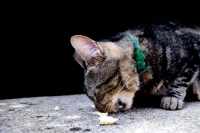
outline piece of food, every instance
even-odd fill
[[[102,125],[111,125],[115,123],[115,122],[119,120],[116,118],[114,118],[110,116],[104,115],[100,115],[99,121],[100,120],[99,124]]]
[[[56,110],[54,111],[58,111],[59,109],[59,107],[57,105],[54,109]]]
[[[100,119],[99,124],[102,125],[112,125],[117,121],[119,120],[116,118],[114,118],[110,116],[108,116],[108,113],[103,113],[96,111],[94,112],[92,112],[92,114],[99,115],[100,116],[99,121]]]

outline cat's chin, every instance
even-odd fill
[[[114,99],[111,101],[113,102],[111,102],[105,106],[104,111],[105,112],[111,113],[112,112],[123,112],[130,109],[132,107],[133,101],[134,93],[132,93],[125,91],[123,91],[114,96]]]
[[[109,100],[113,102],[106,102],[106,105],[100,103],[94,102],[95,107],[98,111],[103,112],[110,113],[119,112],[123,112],[130,109],[132,107],[133,101],[134,93],[132,93],[124,91],[125,92],[121,92],[117,94],[119,95],[114,96],[113,100]]]
[[[133,100],[133,96],[129,97],[120,97],[116,103],[114,104],[114,108],[112,112],[123,112],[130,109],[132,106]]]

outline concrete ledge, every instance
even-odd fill
[[[118,119],[118,121],[113,125],[99,125],[99,116],[91,113],[97,111],[93,106],[92,102],[88,99],[86,95],[82,94],[80,95],[54,96],[50,97],[40,97],[26,98],[12,99],[0,100],[0,133],[72,133],[70,132],[79,133],[200,133],[200,102],[197,101],[193,102],[186,102],[185,106],[183,110],[173,111],[169,111],[158,108],[134,108],[126,112],[120,113],[110,114],[108,115]]]

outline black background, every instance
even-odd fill
[[[83,80],[83,69],[73,60],[73,54],[74,50],[70,43],[70,36],[77,34],[83,34],[97,40],[107,36],[112,35],[129,27],[148,22],[167,15],[173,15],[200,26],[199,8],[198,3],[182,2],[175,3],[167,0],[158,2],[133,1],[120,0],[122,1],[94,0],[89,1],[83,0],[70,0],[66,2],[41,2],[33,3],[29,2],[15,3],[5,3],[3,11],[1,22],[5,22],[2,25],[3,31],[1,46],[0,92],[0,99],[15,98],[25,97],[46,96],[76,94],[84,93],[82,86]]]

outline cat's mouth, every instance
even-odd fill
[[[123,112],[129,109],[129,106],[127,109],[127,103],[123,102],[119,99],[117,103],[108,102],[105,106],[102,105],[96,102],[94,102],[94,104],[97,110],[101,112],[109,112],[107,113],[114,112]]]
[[[123,112],[131,108],[133,101],[133,99],[134,93],[123,92],[121,93],[116,96],[111,100],[110,100],[104,104],[98,103],[99,102],[94,102],[94,104],[97,110],[101,112],[109,112],[107,113],[114,112]]]
[[[115,105],[115,107],[114,112],[125,111],[126,109],[127,104],[124,102],[122,102],[119,98],[118,101]]]

